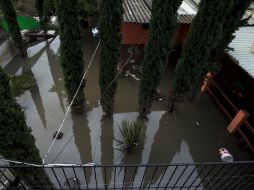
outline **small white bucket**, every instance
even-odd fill
[[[221,158],[222,161],[225,162],[233,162],[234,161],[233,157],[230,153],[226,148],[220,148],[219,151]]]

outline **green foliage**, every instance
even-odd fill
[[[56,0],[36,0],[36,7],[39,14],[41,28],[46,31],[50,28],[48,28],[49,17],[50,15],[54,15],[56,12]]]
[[[74,95],[77,90],[81,80],[83,76],[84,65],[83,60],[83,53],[81,43],[81,38],[78,17],[78,0],[58,0],[57,3],[57,12],[59,24],[60,34],[60,38],[61,42],[60,46],[61,64],[63,69],[65,84],[67,91],[69,101],[71,101]],[[83,84],[80,89],[78,93],[72,106],[76,112],[83,112],[84,100],[84,94],[83,92],[85,83]]]
[[[47,17],[51,14],[55,14],[56,12],[56,4],[55,0],[44,0],[43,7],[43,14],[46,18]]]
[[[44,0],[36,0],[35,5],[38,12],[38,14],[41,21],[43,17],[43,6]]]
[[[137,55],[139,52],[138,46],[136,45],[130,45],[127,50],[130,55],[133,56]]]
[[[9,78],[3,71],[0,66],[0,137],[1,135],[0,142],[0,154],[6,158],[17,160],[25,162],[41,164],[42,162],[39,152],[35,144],[35,139],[31,133],[31,129],[27,126],[24,113],[21,107],[17,103],[13,96],[9,82]],[[46,183],[44,174],[40,172],[30,172],[22,170],[21,171],[17,170],[17,174],[25,181],[29,178],[29,180],[35,184],[42,184]],[[25,178],[23,178],[25,173],[28,176]]]
[[[179,102],[183,97],[187,96],[194,97],[194,96],[201,84],[204,75],[207,71],[212,61],[212,57],[211,53],[215,50],[220,42],[223,38],[224,25],[226,16],[229,14],[233,4],[232,5],[233,0],[224,1],[218,0],[211,1],[209,0],[202,0],[199,5],[199,9],[197,14],[194,19],[191,25],[190,31],[184,44],[181,58],[178,62],[175,70],[176,74],[175,78],[174,87],[173,97],[170,101],[170,108],[173,110],[175,102]]]
[[[144,135],[143,131],[143,127],[141,124],[135,123],[131,123],[125,120],[121,122],[121,128],[119,125],[120,135],[120,139],[116,141],[121,150],[127,153],[132,153],[138,150],[143,142],[143,135]]]
[[[242,93],[247,94],[251,88],[250,83],[247,81],[243,79],[241,79],[236,81],[232,84],[231,88],[233,92],[237,94],[238,93]]]
[[[21,94],[25,91],[32,88],[36,85],[36,81],[32,76],[26,75],[21,75],[19,76],[15,76],[10,78],[10,82],[13,94],[15,95],[13,96],[17,96]]]
[[[245,19],[241,20],[246,11],[250,5],[252,1],[253,0],[234,0],[233,3],[232,9],[228,13],[225,18],[225,20],[223,24],[223,36],[222,38],[215,49],[212,53],[212,57],[215,61],[221,56],[225,49],[227,49],[229,44],[234,38],[235,37],[233,34],[240,26],[245,25],[248,19]]]
[[[96,0],[79,0],[79,14],[86,17],[87,16],[94,16],[92,15],[96,14],[97,10],[97,5]]]
[[[8,25],[9,31],[14,42],[16,47],[18,48],[20,53],[23,57],[27,56],[25,45],[22,38],[17,20],[17,17],[13,6],[12,1],[8,0],[1,0],[0,3],[4,17]]]
[[[123,9],[122,6],[122,0],[103,0],[101,6],[100,10],[99,27],[99,36],[101,44],[101,54],[100,69],[99,82],[101,94],[101,100],[102,108],[106,116],[111,116],[113,112],[114,101],[114,97],[116,92],[117,85],[117,81],[111,82],[115,79],[117,72],[117,65],[119,61],[120,51],[120,47],[121,35],[120,33],[121,29]]]
[[[174,35],[176,31],[177,23],[177,19],[176,17],[178,8],[183,0],[167,0],[169,1],[161,0],[154,0],[153,3],[152,12],[152,16],[150,22],[150,28],[149,32],[148,41],[145,50],[145,54],[143,62],[143,69],[142,76],[139,89],[139,112],[141,118],[145,118],[148,113],[153,101],[156,89],[160,83],[163,74],[167,65],[168,57],[172,50],[172,46],[174,41]]]

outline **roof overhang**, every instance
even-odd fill
[[[153,0],[124,0],[123,3],[124,13],[123,17],[123,21],[127,23],[133,23],[148,24],[150,20],[151,15],[152,3]],[[197,3],[193,0],[183,0],[183,1],[177,12],[178,13],[177,18],[178,23],[182,23],[187,24],[191,23],[198,10]]]
[[[243,70],[245,70],[253,79],[254,77],[254,55],[253,51],[254,41],[254,26],[244,26],[246,27],[241,27],[234,33],[235,37],[233,41],[229,44],[229,47],[233,49],[231,50],[230,50],[227,52]]]

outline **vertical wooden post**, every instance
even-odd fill
[[[208,91],[208,88],[210,84],[212,79],[213,79],[214,74],[212,72],[208,72],[205,78],[201,87],[201,92],[205,93],[206,92]]]
[[[244,120],[247,119],[248,115],[249,117],[249,113],[245,110],[239,110],[235,117],[232,120],[228,126],[227,129],[228,130],[230,134],[235,133],[238,128],[239,127],[240,127]]]

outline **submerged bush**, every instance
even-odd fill
[[[121,150],[127,152],[125,153],[130,153],[134,152],[139,149],[141,144],[143,141],[143,127],[142,125],[135,122],[129,122],[125,120],[121,122],[121,128],[119,125],[120,135],[120,139],[115,141],[117,142],[118,146],[119,145]]]
[[[34,77],[27,75],[19,75],[21,76],[16,76],[10,77],[10,82],[14,96],[18,96],[24,92],[25,91],[29,89],[32,89],[36,84],[36,79],[35,81]]]

